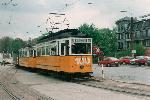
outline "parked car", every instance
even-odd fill
[[[134,58],[130,60],[130,64],[133,65],[137,64],[136,63],[135,61],[139,59]]]
[[[104,65],[107,67],[117,66],[118,68],[119,64],[119,60],[117,58],[111,57],[105,57],[103,60],[99,61],[98,62],[99,65],[103,64]]]
[[[136,56],[137,60],[135,60],[136,65],[140,65],[139,66],[143,65],[147,65],[148,58],[145,56],[137,56],[137,58]]]
[[[130,64],[130,60],[134,58],[133,57],[125,56],[127,57],[122,57],[118,60],[120,60],[120,64]]]
[[[150,66],[150,59],[147,60],[147,65]]]
[[[150,66],[150,57],[149,56],[145,56],[147,60],[147,65]]]

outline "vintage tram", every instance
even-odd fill
[[[52,33],[39,39],[40,42],[35,45],[31,47],[20,48],[19,53],[18,65],[21,66],[28,68],[45,70],[49,72],[56,72],[61,75],[70,75],[76,77],[76,76],[85,77],[90,76],[90,75],[92,72],[92,38],[87,37],[85,34],[83,34],[76,29],[67,29],[54,33]]]

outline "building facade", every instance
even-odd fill
[[[137,18],[133,18],[133,20],[130,18],[132,17],[125,17],[116,21],[117,28],[116,33],[117,31],[118,46],[118,50],[126,50],[130,48],[131,46],[131,45],[132,40],[134,44],[140,44],[144,46],[145,47],[150,47],[150,19],[140,20],[135,19]],[[133,25],[133,26],[131,30],[131,25]],[[131,35],[132,33],[133,35],[133,36]],[[130,21],[132,20],[132,22]]]

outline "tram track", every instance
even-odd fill
[[[14,100],[22,100],[19,98],[7,89],[5,85],[0,82],[0,85],[5,92]]]
[[[6,78],[4,74],[12,70],[12,68],[7,68],[5,69],[4,67],[4,69],[0,71],[0,87],[4,90],[6,94],[8,94],[10,98],[12,98],[14,100],[20,100],[20,98],[19,98],[10,91],[4,83],[5,82],[4,78]]]
[[[73,81],[73,83],[74,83],[87,86],[97,88],[108,90],[116,92],[129,94],[132,95],[139,96],[150,97],[150,91],[142,89],[142,88],[137,88],[140,87],[144,87],[144,88],[146,87],[150,88],[150,87],[149,85],[139,84],[133,83],[133,84],[131,83],[121,82],[113,80],[109,80],[107,83],[106,81],[108,80],[103,79],[91,79],[88,81],[76,81],[78,82]],[[113,84],[113,85],[110,83],[108,83],[109,81],[114,83]],[[131,87],[130,85],[135,85],[135,87]]]
[[[78,84],[87,86],[97,88],[108,90],[116,92],[123,93],[131,95],[140,96],[146,97],[150,97],[150,85],[139,84],[133,83],[134,84],[130,83],[122,82],[113,80],[105,79],[97,78],[93,78],[91,79],[83,81],[85,80],[78,80],[78,79],[71,81],[70,82]],[[15,83],[14,85],[16,84],[16,85],[20,92],[21,91],[22,91],[26,93],[26,95],[30,95],[32,97],[41,98],[37,100],[55,100],[51,98],[47,98],[49,99],[45,98],[44,98],[41,96],[37,96],[39,95],[33,92],[29,92],[31,91],[28,89],[23,89],[25,88],[21,86],[23,85],[18,84],[20,85],[17,84]],[[13,99],[16,100],[27,100],[22,98],[24,98],[22,94],[20,98],[22,99]],[[12,71],[14,72],[10,74],[14,75],[12,74],[16,75],[14,74],[18,72],[16,71]],[[10,72],[12,70],[10,69],[5,70]],[[12,80],[12,75],[11,78]],[[143,87],[145,88],[140,88]],[[143,89],[146,88],[148,89]],[[36,100],[38,99],[33,99]],[[17,70],[16,68],[15,70]],[[47,77],[47,74],[46,75]],[[134,86],[136,87],[133,87]]]
[[[0,87],[2,87],[2,88],[5,92],[7,94],[13,99],[11,100],[55,100],[49,97],[47,97],[38,93],[37,91],[32,91],[32,90],[28,88],[29,87],[19,82],[15,79],[15,76],[18,70],[18,68],[17,70],[14,66],[12,67],[5,68],[2,70],[0,70]]]
[[[93,77],[89,79],[90,78],[74,78],[71,80],[67,80],[66,76],[65,78],[61,76],[57,77],[54,78],[56,78],[60,80],[74,83],[87,86],[97,88],[108,90],[117,92],[122,93],[124,93],[132,95],[141,96],[150,97],[150,85],[140,84],[134,83],[130,83],[122,82],[114,80],[109,79],[95,78]],[[42,75],[46,76],[55,77],[52,75],[47,74],[49,73],[41,73]],[[140,87],[148,88],[146,90]],[[134,86],[135,84],[135,88]]]

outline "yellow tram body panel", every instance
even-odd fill
[[[41,56],[39,57],[34,58],[30,57],[26,58],[21,58],[20,61],[20,65],[22,66],[36,68],[49,70],[59,72],[76,73],[81,73],[92,72],[92,56]]]
[[[35,68],[36,66],[36,58],[32,57],[21,57],[23,58],[19,58],[19,65],[21,66]]]
[[[28,57],[21,57],[23,58],[19,58],[19,65],[22,66],[29,67],[28,64],[29,61],[27,60],[29,60]]]
[[[36,58],[32,57],[27,58],[29,59],[28,62],[28,66],[34,68],[36,68]]]

